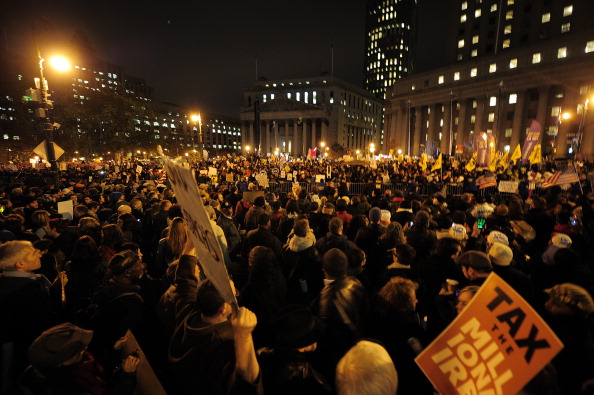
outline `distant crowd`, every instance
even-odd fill
[[[434,394],[434,387],[413,360],[454,320],[472,299],[490,273],[495,272],[535,308],[565,345],[562,351],[522,391],[527,394],[594,394],[594,196],[588,181],[588,164],[576,166],[579,182],[552,186],[539,195],[532,192],[537,184],[563,169],[554,163],[487,170],[466,168],[467,162],[446,161],[438,171],[413,160],[351,164],[322,160],[279,162],[253,156],[220,158],[190,165],[195,168],[200,198],[219,244],[239,308],[220,296],[201,266],[201,252],[192,245],[179,203],[162,167],[156,163],[73,167],[61,172],[57,183],[49,170],[5,169],[0,175],[5,182],[0,194],[0,295],[1,394],[131,394],[136,390],[163,387],[168,394]],[[519,182],[518,193],[481,195],[475,180],[480,177]],[[445,182],[464,185],[459,195],[444,194]],[[361,193],[351,194],[348,187],[354,182],[369,185]],[[136,374],[150,363],[155,376]],[[292,184],[285,191],[271,187],[280,181]],[[412,185],[428,185],[423,195]],[[384,187],[404,183],[402,190]]]

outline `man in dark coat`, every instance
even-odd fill
[[[270,216],[265,213],[259,215],[257,223],[258,224],[258,228],[248,232],[244,241],[242,253],[243,258],[247,259],[252,248],[256,246],[262,246],[270,248],[273,250],[279,262],[282,258],[283,252],[281,242],[270,230],[271,223]]]
[[[217,220],[217,224],[220,226],[224,233],[227,241],[227,246],[231,260],[235,261],[237,255],[240,249],[241,237],[239,230],[240,227],[238,222],[232,214],[233,210],[233,207],[229,201],[224,201],[221,205],[221,214]]]

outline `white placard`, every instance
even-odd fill
[[[325,179],[325,175],[321,174],[317,174],[316,177],[316,183],[321,183],[321,181]]]
[[[211,176],[219,174],[217,172],[217,168],[213,167],[209,167],[208,170],[208,176],[211,177]]]
[[[518,190],[519,182],[517,181],[500,181],[498,187],[499,192],[510,193],[514,193]]]
[[[199,262],[206,275],[217,289],[224,300],[237,306],[235,295],[231,288],[222,250],[215,235],[201,199],[196,181],[192,171],[183,167],[175,161],[164,155],[159,145],[158,149],[163,161],[168,177],[176,196],[177,202],[181,206],[183,217],[188,228],[188,233],[195,247]]]
[[[138,165],[136,168],[136,173],[141,173],[143,169],[142,166]]]
[[[266,174],[267,173],[260,173],[256,175],[255,178],[259,185],[260,186],[264,188],[268,188],[269,186],[268,178]]]
[[[66,201],[61,201],[57,203],[58,213],[61,214],[65,214],[67,215],[63,217],[65,218],[72,219],[73,217],[73,202],[72,200],[68,200]]]

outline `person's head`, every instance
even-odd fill
[[[587,290],[580,286],[570,283],[565,283],[561,284],[558,284],[549,289],[544,290],[549,296],[549,298],[545,304],[545,308],[552,314],[556,316],[567,316],[571,315],[584,316],[588,316],[594,312],[594,300]]]
[[[346,211],[347,207],[347,203],[345,199],[341,198],[336,201],[336,211]]]
[[[343,223],[341,219],[337,217],[333,217],[330,221],[328,226],[329,228],[330,233],[334,235],[341,235],[343,231]]]
[[[465,307],[470,303],[471,299],[475,296],[478,291],[480,287],[473,285],[462,288],[458,293],[456,306],[457,314],[460,314]]]
[[[395,246],[401,244],[406,244],[406,236],[404,235],[404,231],[400,223],[396,222],[392,222],[387,225],[386,230],[380,238],[389,242],[391,246]]]
[[[78,238],[74,245],[71,257],[73,261],[75,260],[80,262],[85,263],[91,264],[96,262],[89,262],[89,258],[98,256],[98,249],[96,244],[93,238],[89,236],[85,235]]]
[[[314,315],[309,307],[302,305],[286,305],[279,310],[274,319],[272,326],[274,329],[274,345],[279,348],[296,350],[300,352],[311,352],[315,351],[318,340],[322,334],[323,326],[319,318]]]
[[[211,319],[224,320],[228,318],[232,311],[231,305],[229,303],[225,302],[211,281],[207,279],[198,285],[196,300],[198,309],[203,316]]]
[[[125,239],[124,235],[121,229],[115,224],[108,224],[103,227],[101,231],[102,235],[102,244],[113,248],[116,244],[123,243]]]
[[[338,363],[336,370],[336,385],[338,395],[391,395],[396,394],[398,385],[398,376],[394,364],[387,351],[380,344],[367,340],[360,340],[344,355]]]
[[[499,266],[509,266],[513,259],[513,252],[510,247],[499,243],[495,243],[488,249],[488,254],[492,264]]]
[[[307,219],[298,219],[294,221],[293,230],[293,232],[296,236],[301,237],[306,237],[308,232],[309,232],[309,223]]]
[[[462,269],[464,276],[471,281],[477,279],[487,277],[492,271],[492,266],[488,256],[484,253],[476,251],[467,251],[459,256],[458,262]]]
[[[274,279],[276,278],[275,265],[276,267],[276,257],[272,249],[262,246],[256,246],[250,251],[248,260],[249,270],[248,281],[252,284],[258,287],[258,289],[267,289],[273,286]]]
[[[178,257],[180,256],[188,239],[186,228],[183,218],[179,217],[175,217],[172,221],[169,228],[169,232],[167,238],[167,244],[173,254],[173,256]]]
[[[414,311],[417,304],[416,291],[418,288],[418,284],[409,279],[401,277],[392,277],[382,288],[379,292],[378,295],[383,301],[388,303],[391,307],[393,309],[399,312],[405,312]]]
[[[108,268],[107,277],[113,278],[120,282],[131,283],[138,281],[144,276],[145,270],[145,266],[142,261],[142,259],[135,251],[129,250],[124,250],[114,255],[110,260],[108,264]]]
[[[415,221],[414,223],[416,228],[421,229],[427,229],[429,225],[429,219],[430,219],[429,215],[426,211],[422,210],[421,210],[416,213],[415,217]]]
[[[82,361],[84,351],[86,350],[92,338],[93,331],[80,328],[70,323],[64,323],[53,327],[45,331],[33,341],[28,350],[28,357],[29,361],[34,367],[44,369],[52,369],[76,364]]]
[[[216,220],[217,215],[215,210],[212,206],[208,205],[204,207],[207,215],[210,220]]]
[[[293,199],[289,199],[291,200],[288,200],[285,207],[288,214],[297,214],[299,211],[299,207],[297,201]]]
[[[84,229],[99,229],[100,227],[100,223],[95,218],[91,217],[84,217],[79,220],[78,227]]]
[[[335,280],[343,278],[347,275],[348,271],[348,259],[344,252],[337,248],[332,248],[325,253],[323,257],[323,270],[325,275],[327,279]]]
[[[369,221],[372,223],[379,223],[381,219],[381,209],[377,207],[373,207],[369,212]]]
[[[359,275],[362,271],[366,263],[366,257],[365,253],[362,249],[358,248],[349,248],[346,253],[348,258],[348,265],[349,263],[348,274],[350,276],[355,276]]]
[[[160,211],[164,211],[166,212],[170,209],[172,205],[171,201],[167,200],[162,200],[159,205]]]
[[[257,218],[257,223],[258,227],[262,228],[269,229],[271,225],[271,218],[268,214],[264,213],[261,213]]]
[[[398,244],[394,249],[393,256],[393,260],[396,261],[400,264],[405,266],[409,266],[413,265],[415,260],[416,254],[414,248],[407,244]]]
[[[132,213],[132,209],[130,206],[126,205],[121,205],[117,208],[117,212],[118,216],[124,214],[130,214]]]
[[[323,214],[330,215],[332,216],[334,214],[335,208],[333,204],[329,202],[325,202],[323,206],[322,211]]]
[[[39,269],[41,266],[41,251],[35,249],[30,241],[17,240],[13,241],[9,241],[0,245],[0,271],[33,271]]]
[[[459,257],[461,253],[462,249],[461,243],[457,240],[449,237],[445,237],[438,240],[436,246],[436,254],[443,257],[449,257],[456,261]]]
[[[509,240],[507,236],[503,233],[498,231],[491,231],[487,237],[487,241],[486,245],[488,250],[493,244],[497,243],[502,244],[508,246],[509,244]]]
[[[40,227],[44,227],[48,225],[49,224],[50,216],[49,212],[48,212],[44,210],[35,210],[31,215],[31,220],[34,225],[39,228]]]
[[[76,218],[81,217],[87,215],[89,211],[87,206],[83,205],[79,205],[75,207],[73,211],[74,213],[74,217]]]
[[[223,214],[227,216],[231,216],[233,212],[233,208],[231,203],[228,201],[223,201],[221,204],[220,209]]]
[[[264,196],[259,196],[254,199],[254,206],[261,207],[265,207],[265,200]]]
[[[539,196],[533,196],[532,199],[531,208],[533,209],[544,210],[546,207],[546,200],[543,198]]]

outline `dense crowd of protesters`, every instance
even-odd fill
[[[6,170],[0,176],[26,177],[26,185],[5,184],[0,196],[0,315],[2,394],[131,394],[137,385],[136,370],[145,358],[168,394],[266,393],[270,394],[434,394],[432,385],[414,362],[415,356],[444,330],[466,306],[491,272],[497,273],[541,314],[564,344],[563,350],[523,390],[529,394],[594,394],[594,306],[593,295],[594,196],[586,181],[588,165],[578,167],[581,182],[564,189],[555,185],[540,196],[533,192],[536,184],[556,171],[554,162],[538,166],[514,166],[496,171],[496,179],[519,181],[518,194],[481,196],[475,181],[484,171],[465,169],[465,163],[451,161],[438,171],[423,170],[417,160],[388,161],[364,167],[323,160],[276,162],[256,157],[206,161],[195,168],[201,198],[221,249],[240,309],[223,300],[201,268],[200,254],[190,243],[181,209],[161,167],[155,163],[95,169],[78,165],[60,173],[60,183],[49,182],[42,171],[32,169]],[[124,352],[130,329],[144,354]],[[462,184],[461,194],[445,196],[444,183]],[[58,212],[58,202],[73,200],[72,215]],[[350,183],[367,184],[362,194],[349,193]],[[273,187],[283,181],[294,184],[285,191]],[[384,187],[396,183],[406,186],[400,191]],[[245,193],[259,191],[252,201]]]

